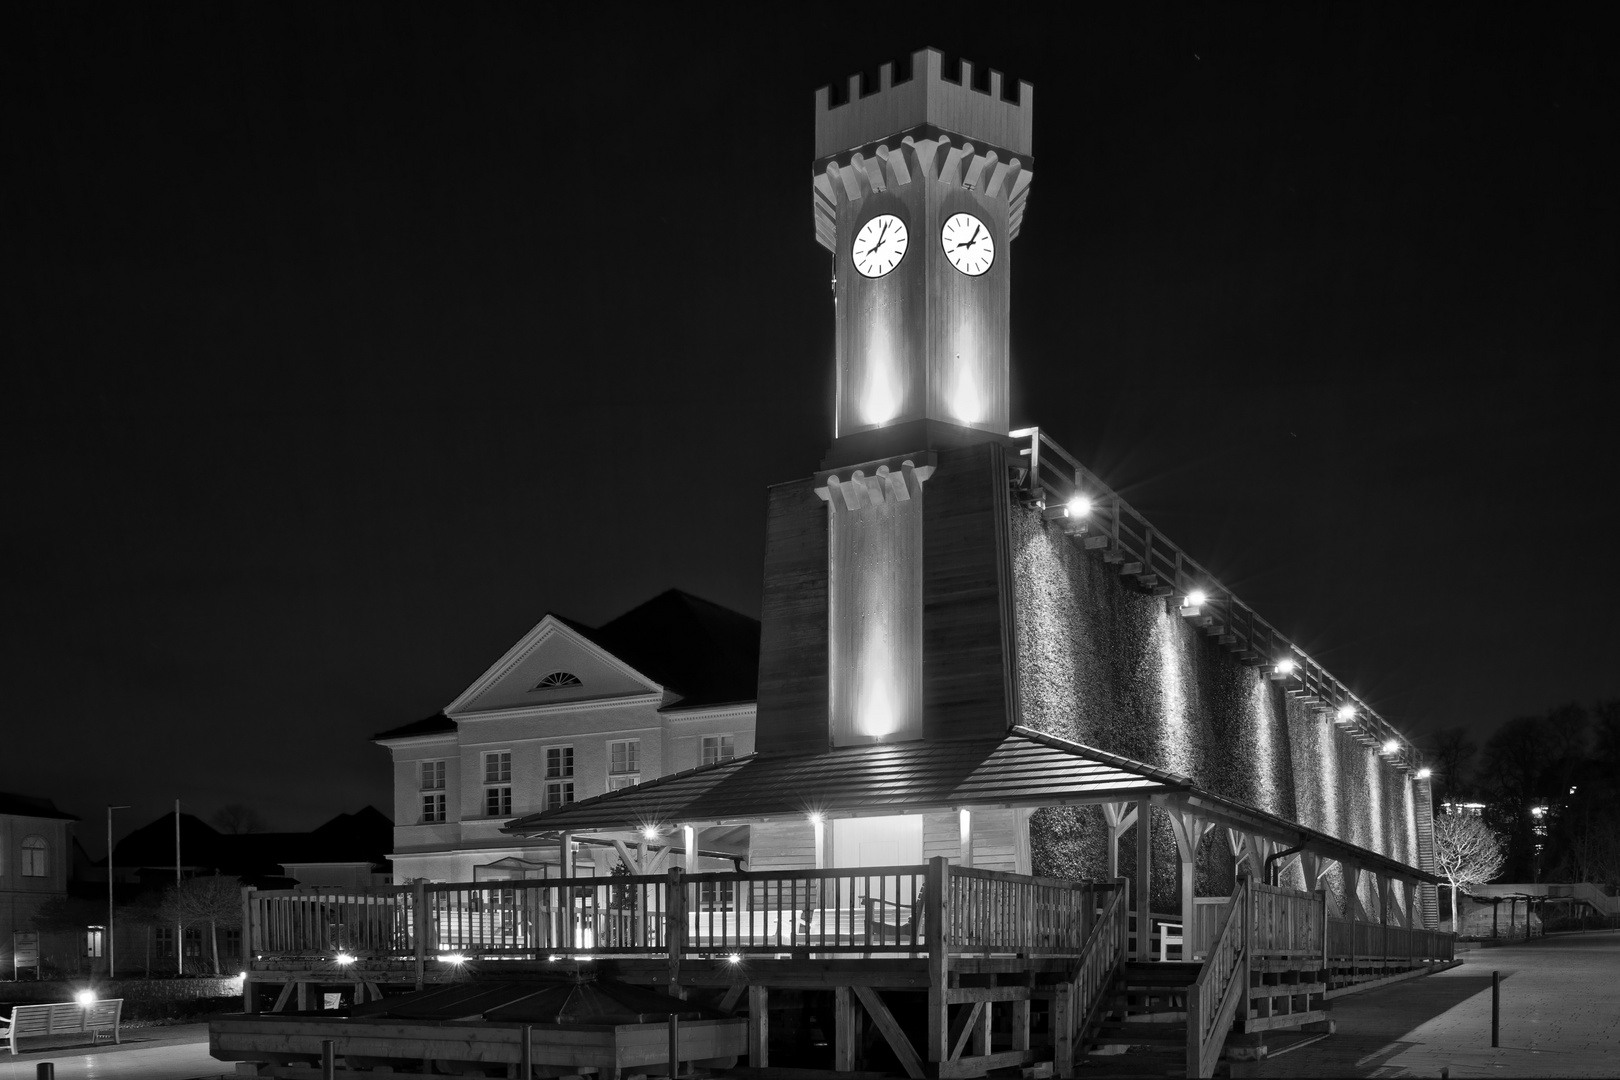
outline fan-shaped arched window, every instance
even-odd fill
[[[37,877],[47,876],[47,862],[48,844],[41,836],[29,836],[22,841],[22,849],[21,870],[22,876]]]
[[[538,691],[558,689],[568,687],[576,687],[582,685],[581,681],[576,675],[563,671],[553,671],[542,678],[533,689]]]

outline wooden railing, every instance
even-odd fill
[[[1234,1015],[1246,999],[1249,982],[1250,878],[1240,877],[1226,911],[1226,918],[1210,947],[1208,955],[1196,981],[1187,991],[1187,1020],[1186,1073],[1189,1077],[1212,1077]]]
[[[1322,895],[1300,892],[1253,881],[1250,888],[1252,899],[1252,929],[1251,946],[1253,955],[1318,956],[1323,955],[1325,906]]]
[[[1411,743],[1298,646],[1263,619],[1096,476],[1036,426],[1012,431],[1009,437],[1029,442],[1018,451],[1029,467],[1025,483],[1030,497],[1045,507],[1062,508],[1078,495],[1090,501],[1090,513],[1072,523],[1086,532],[1081,542],[1086,549],[1102,551],[1103,557],[1166,595],[1184,596],[1197,589],[1208,597],[1200,612],[1207,631],[1239,651],[1253,654],[1259,663],[1272,665],[1285,657],[1294,660],[1292,672],[1275,672],[1289,695],[1336,706],[1355,701],[1356,714],[1351,731],[1369,745],[1381,745],[1393,739],[1402,747],[1402,756],[1416,769],[1419,756]]]
[[[554,955],[606,954],[859,953],[931,950],[936,944],[954,953],[1080,955],[1095,930],[1098,911],[1120,890],[1117,883],[1068,882],[958,867],[939,860],[944,897],[938,906],[928,903],[925,865],[774,872],[737,872],[551,879],[377,887],[355,890],[243,890],[249,956],[263,959],[350,956],[356,959],[431,960],[452,954],[470,958],[544,959]],[[930,910],[942,911],[943,934],[932,933]]]
[[[1071,977],[1059,983],[1055,992],[1052,1023],[1056,1042],[1054,1049],[1060,1077],[1072,1075],[1076,1051],[1083,1045],[1084,1033],[1097,1017],[1112,988],[1114,975],[1124,961],[1127,949],[1129,911],[1124,879],[1117,879],[1099,911],[1081,950],[1081,957]]]
[[[1445,931],[1404,927],[1329,917],[1327,921],[1326,957],[1331,961],[1400,961],[1408,966],[1428,962],[1449,962],[1455,958],[1455,935]]]

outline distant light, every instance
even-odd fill
[[[729,963],[736,965],[740,964],[742,961],[742,956],[739,954],[733,953],[728,958]]]
[[[88,1007],[96,1002],[97,996],[93,990],[87,989],[78,991],[75,995],[75,1000],[82,1006]]]
[[[1339,722],[1347,722],[1354,719],[1357,714],[1356,710],[1353,706],[1345,705],[1337,709],[1336,718]]]
[[[1547,812],[1548,808],[1545,806],[1535,806],[1530,808],[1530,811],[1533,816],[1538,818],[1544,816]]]
[[[1383,744],[1382,752],[1386,754],[1394,754],[1399,750],[1400,746],[1397,740],[1392,739],[1387,741]]]
[[[1431,774],[1431,770],[1426,767],[1419,769],[1416,774],[1416,778],[1422,780],[1430,779]]]
[[[1276,671],[1281,674],[1285,675],[1292,674],[1296,667],[1296,663],[1292,658],[1286,657],[1279,660],[1276,665]]]
[[[460,953],[448,953],[442,955],[440,959],[447,963],[458,966],[463,964],[467,961],[465,955]]]
[[[341,965],[348,965],[355,962],[355,957],[347,953],[339,953],[335,958],[336,962]]]
[[[1067,512],[1071,518],[1087,516],[1091,511],[1092,505],[1089,499],[1080,495],[1076,495],[1067,502]]]
[[[644,840],[650,841],[654,841],[658,839],[660,835],[658,828],[654,826],[647,826],[642,831],[642,836]]]
[[[1193,607],[1200,607],[1206,603],[1208,598],[1206,593],[1201,590],[1193,590],[1188,595],[1186,601],[1186,606]]]
[[[1577,786],[1572,785],[1569,790],[1569,794],[1574,794],[1577,790]]]

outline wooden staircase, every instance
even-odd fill
[[[1077,1077],[1185,1077],[1187,1056],[1187,989],[1198,979],[1201,963],[1126,962],[1120,967],[1098,1022],[1087,1035],[1085,1055],[1076,1062]]]

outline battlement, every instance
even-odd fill
[[[897,84],[893,82],[893,64],[881,65],[878,89],[863,97],[860,92],[860,75],[851,76],[849,101],[837,106],[830,106],[830,86],[816,90],[815,156],[819,160],[926,124],[1020,155],[1032,155],[1032,84],[1020,81],[1018,103],[1002,100],[1002,73],[991,69],[988,93],[974,89],[972,63],[962,60],[960,82],[945,77],[943,55],[935,49],[923,49],[913,53],[912,78]]]

